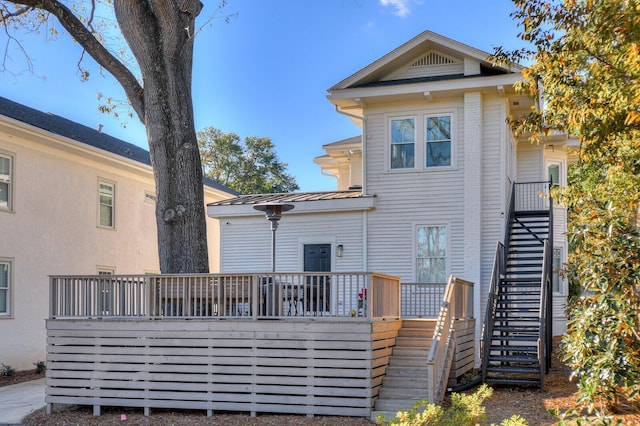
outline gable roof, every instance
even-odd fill
[[[368,87],[379,84],[389,85],[402,83],[400,81],[387,78],[397,69],[414,61],[425,61],[424,55],[438,56],[442,62],[451,63],[458,61],[462,62],[466,59],[476,62],[480,65],[480,73],[473,76],[520,73],[523,68],[515,63],[510,68],[495,66],[487,60],[490,54],[438,34],[427,30],[378,59],[330,88],[329,91],[358,87]],[[423,81],[453,79],[462,78],[469,75],[456,73],[454,74],[429,77],[422,77]]]
[[[60,136],[65,137],[90,146],[146,165],[151,166],[150,155],[148,151],[135,145],[57,115],[40,111],[15,102],[0,96],[0,114],[7,117]],[[203,184],[212,188],[235,195],[239,193],[209,178],[203,178]]]

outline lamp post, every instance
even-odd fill
[[[266,218],[270,221],[272,234],[271,240],[272,244],[271,254],[272,256],[271,264],[272,268],[272,272],[275,272],[276,266],[276,232],[278,225],[278,221],[282,218],[282,213],[293,209],[295,205],[278,202],[272,202],[270,203],[261,203],[253,206],[254,209],[265,212]]]

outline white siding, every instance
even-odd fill
[[[543,166],[543,150],[542,145],[531,144],[527,141],[521,141],[517,143],[516,166],[516,182],[533,182],[545,180],[542,174]]]
[[[354,212],[311,214],[297,214],[290,212],[284,213],[276,233],[276,270],[282,272],[303,271],[303,244],[332,244],[332,270],[336,272],[357,271],[363,270],[363,237],[363,212]],[[220,218],[221,238],[221,273],[239,272],[267,272],[271,270],[271,232],[269,222],[262,216]],[[335,256],[335,247],[339,244],[343,245],[343,256],[339,258]]]

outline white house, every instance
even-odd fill
[[[46,340],[45,321],[49,314],[48,275],[65,274],[159,273],[155,218],[155,188],[148,151],[53,114],[41,112],[0,97],[0,341],[0,362],[20,370],[33,368],[33,362],[45,359]],[[207,219],[207,234],[213,248],[209,251],[211,270],[218,271],[218,221]],[[236,192],[207,179],[204,187],[206,203],[234,196]]]
[[[552,135],[542,144],[534,145],[514,135],[506,121],[529,111],[534,105],[531,98],[515,93],[514,84],[522,79],[520,66],[494,67],[487,59],[489,54],[429,31],[425,31],[372,63],[329,88],[327,97],[339,113],[351,119],[361,130],[361,135],[325,145],[326,154],[315,159],[323,173],[337,177],[337,190],[333,192],[247,195],[212,203],[208,208],[209,216],[220,220],[221,273],[270,270],[270,230],[263,214],[252,207],[257,203],[282,202],[293,204],[294,209],[283,214],[277,233],[277,271],[377,271],[400,276],[403,282],[444,282],[451,273],[475,283],[475,313],[477,318],[484,318],[497,243],[508,237],[510,195],[514,182],[526,183],[532,203],[548,210],[548,181],[562,185],[566,181],[567,158],[567,135]],[[554,263],[557,267],[567,257],[566,210],[556,205],[553,214],[553,235]],[[566,283],[555,273],[553,287],[553,334],[561,334],[565,329]],[[483,321],[477,321],[477,338]]]

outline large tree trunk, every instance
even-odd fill
[[[200,1],[184,0],[114,0],[115,13],[122,32],[139,64],[143,82],[142,105],[143,111],[136,111],[146,126],[157,194],[156,215],[160,266],[162,273],[193,273],[208,272],[208,260],[202,171],[195,130],[191,92],[194,22],[202,7]]]

